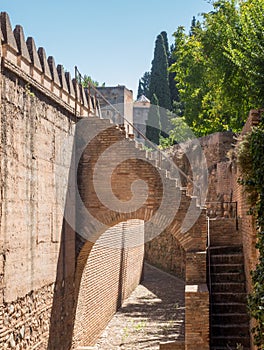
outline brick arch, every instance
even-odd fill
[[[159,234],[166,228],[175,238],[183,248],[186,255],[186,282],[196,284],[204,283],[206,278],[206,257],[204,253],[206,248],[206,227],[205,212],[197,206],[196,199],[187,195],[185,190],[177,187],[176,181],[168,177],[166,171],[157,168],[156,162],[148,159],[145,151],[137,148],[135,142],[127,139],[125,134],[116,126],[111,125],[108,120],[103,120],[96,118],[87,118],[85,126],[81,125],[80,130],[76,132],[77,137],[76,154],[79,146],[81,150],[81,157],[77,156],[77,184],[79,197],[75,207],[76,220],[75,232],[66,221],[59,260],[50,330],[49,349],[57,349],[61,347],[66,350],[71,349],[74,330],[76,312],[83,273],[88,259],[97,239],[108,229],[122,222],[126,222],[130,220],[144,220],[148,235],[147,240],[153,239],[156,235],[155,226],[161,229]],[[110,183],[105,182],[102,176],[101,189],[107,191],[111,187],[113,195],[124,205],[133,198],[132,185],[136,180],[142,180],[148,185],[146,198],[141,206],[126,212],[108,207],[100,198],[94,184],[94,176],[99,159],[101,163],[100,170],[103,174],[111,166],[112,160],[115,165],[111,174]],[[119,157],[118,150],[110,160],[108,153],[104,156],[105,151],[114,146],[120,144],[126,148],[119,148],[128,157],[117,164]],[[196,215],[198,210],[201,215],[194,225],[183,230],[183,224],[188,211],[190,220]],[[164,191],[168,194],[167,200],[170,205],[162,210]],[[76,159],[73,159],[73,166],[76,166]],[[174,206],[178,207],[176,211],[171,210]],[[155,231],[152,238],[151,227]],[[67,259],[66,268],[60,266],[64,266]]]
[[[90,241],[95,241],[99,232],[120,222],[135,219],[140,219],[146,221],[146,231],[150,233],[146,240],[152,239],[151,232],[153,226],[160,228],[159,233],[168,228],[187,252],[206,248],[206,240],[204,226],[200,227],[196,225],[188,227],[188,223],[183,225],[187,213],[189,222],[194,217],[198,217],[202,211],[197,205],[196,198],[192,198],[186,194],[186,190],[177,187],[176,181],[167,176],[167,171],[158,168],[155,160],[150,160],[146,152],[139,148],[135,142],[127,139],[125,133],[115,125],[110,124],[109,120],[103,120],[95,118],[89,118],[85,120],[85,125],[81,124],[79,137],[81,148],[81,156],[78,160],[78,187],[80,207],[77,214],[81,229],[81,235]],[[133,199],[133,184],[138,181],[142,181],[147,185],[146,194],[139,206],[134,209],[133,202],[126,213],[123,207]],[[116,199],[120,207],[112,208],[111,198]],[[105,179],[104,174],[111,168],[111,178]],[[142,195],[140,189],[136,196]],[[104,203],[104,199],[109,199],[108,203]],[[92,135],[87,138],[88,133]],[[110,148],[112,152],[107,153]],[[101,194],[104,197],[102,201]],[[202,215],[204,220],[204,211]]]

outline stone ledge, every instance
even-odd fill
[[[162,350],[184,350],[185,348],[185,342],[181,341],[170,341],[168,342],[161,342],[160,345],[159,349]]]
[[[185,290],[186,293],[208,293],[208,288],[206,284],[197,284],[195,285],[186,285]]]

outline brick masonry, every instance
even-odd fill
[[[98,240],[93,247],[90,253],[83,271],[78,299],[73,337],[73,348],[78,348],[78,346],[93,345],[105,327],[107,323],[125,300],[139,283],[143,266],[144,246],[140,246],[132,248],[113,248],[108,245],[112,241],[116,246],[116,241],[131,234],[132,230],[136,230],[144,236],[144,222],[137,220],[125,223],[121,223],[105,232]]]
[[[132,245],[131,249],[127,249],[100,246],[97,241],[109,229],[119,233],[121,222],[128,222],[126,230],[133,233],[136,220],[143,220],[146,226],[153,215],[158,212],[162,197],[162,173],[165,179],[163,184],[169,191],[169,203],[174,203],[181,191],[179,209],[170,222],[165,215],[157,216],[156,222],[161,228],[165,221],[169,233],[174,237],[174,248],[182,252],[183,261],[175,260],[170,266],[185,277],[188,285],[202,285],[205,281],[205,267],[206,229],[205,210],[200,210],[193,199],[162,171],[158,171],[155,162],[146,159],[147,153],[136,146],[119,127],[95,117],[101,114],[96,98],[63,71],[62,65],[56,66],[53,56],[47,59],[44,48],[36,49],[33,38],[25,40],[22,26],[17,26],[13,32],[7,13],[0,13],[1,90],[1,232],[0,287],[2,323],[4,327],[0,334],[0,348],[20,348],[25,345],[33,349],[71,349],[85,342],[93,343],[95,339],[116,309],[134,288],[140,279],[143,254],[143,244]],[[112,189],[117,198],[124,203],[132,198],[131,184],[138,179],[148,182],[148,197],[140,208],[125,214],[108,208],[100,202],[94,190],[92,173],[102,152],[119,141],[123,141],[132,157],[115,168],[112,176]],[[74,163],[73,143],[76,132],[76,122],[86,118],[89,128],[95,127],[98,134],[85,149],[78,168],[78,188],[86,209],[101,223],[98,227],[86,226],[84,213],[68,197],[66,202],[60,202],[61,180],[70,181],[68,158]],[[201,323],[192,314],[186,312],[186,329],[187,349],[191,349],[197,340],[203,339],[205,350],[209,342],[205,334],[197,334],[196,329]],[[199,304],[203,310],[208,308],[208,292],[195,289],[186,309],[194,310],[193,300]],[[183,232],[181,225],[189,208],[191,208],[191,217],[199,211],[200,217],[188,232]],[[77,223],[77,233],[64,219],[65,209],[69,209]],[[109,158],[103,156],[102,169],[108,170]],[[204,333],[208,331],[208,322],[203,322]],[[109,280],[114,293],[109,297]],[[99,304],[103,311],[98,318],[98,308]],[[88,242],[85,234],[92,234]],[[4,320],[9,316],[9,324]],[[138,228],[143,225],[137,221]],[[87,323],[84,330],[82,322]],[[94,322],[88,322],[92,318]]]

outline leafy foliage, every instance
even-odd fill
[[[249,195],[249,201],[251,208],[251,213],[255,216],[257,224],[257,236],[258,240],[256,246],[259,251],[259,260],[255,270],[252,273],[253,291],[248,299],[248,304],[251,316],[256,320],[256,325],[252,330],[254,334],[255,342],[259,350],[264,350],[264,185],[263,181],[264,177],[264,123],[263,122],[257,127],[253,129],[252,133],[248,134],[240,144],[238,154],[238,160],[242,173],[242,178],[239,183],[243,184],[245,189]]]
[[[262,106],[264,98],[264,67],[263,63],[264,55],[264,36],[263,32],[264,22],[264,0],[221,0],[212,2],[213,11],[203,15],[203,24],[193,19],[191,29],[188,36],[183,27],[179,27],[175,33],[175,47],[174,54],[175,62],[171,65],[170,70],[175,73],[175,79],[180,95],[180,99],[183,106],[183,115],[190,126],[198,136],[218,131],[230,130],[237,131],[241,129],[250,109]]]
[[[165,137],[167,138],[161,136],[160,141],[160,148],[167,148],[175,144],[185,142],[194,138],[194,134],[192,132],[190,128],[186,123],[184,117],[175,117],[171,119],[172,128],[169,133],[168,137]]]
[[[90,84],[91,84],[96,87],[99,87],[100,85],[100,83],[99,82],[92,79],[91,76],[89,76],[85,74],[82,79],[81,84],[84,86],[82,87],[88,88]],[[101,84],[102,87],[106,86],[105,85],[105,83]]]

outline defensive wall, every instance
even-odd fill
[[[157,166],[157,161],[152,159],[131,140],[122,128],[100,118],[100,110],[97,98],[65,72],[62,65],[56,65],[53,57],[47,57],[44,48],[36,48],[33,38],[24,38],[23,28],[19,25],[12,30],[8,14],[0,13],[0,46],[1,72],[0,76],[1,124],[1,195],[0,274],[1,278],[0,293],[0,320],[1,324],[0,347],[4,349],[68,349],[93,343],[117,309],[139,282],[141,277],[146,229],[154,216],[155,225],[165,226],[181,250],[185,260],[179,264],[185,272],[186,287],[185,344],[178,345],[186,349],[209,349],[209,302],[206,284],[206,229],[205,210],[198,205],[197,199],[189,196],[166,171]],[[142,180],[148,184],[148,191],[141,207],[123,213],[116,209],[110,209],[99,200],[93,179],[99,157],[102,161],[101,167],[107,171],[110,157],[104,156],[105,150],[119,142],[124,145],[124,153],[129,158],[114,169],[111,182],[112,190],[119,202],[124,203],[133,197],[131,186],[135,181]],[[164,213],[157,215],[162,205],[162,187],[167,188],[170,202],[177,206],[177,212],[168,219]],[[187,232],[182,230],[182,223],[188,211],[198,219]],[[79,147],[83,147],[81,157],[76,164],[76,140]],[[124,241],[130,236],[144,239],[125,245]],[[87,221],[87,210],[96,221]],[[77,191],[83,205],[78,206]],[[88,135],[93,136],[86,145]],[[112,159],[114,165],[119,159]],[[120,243],[116,237],[122,238]]]

